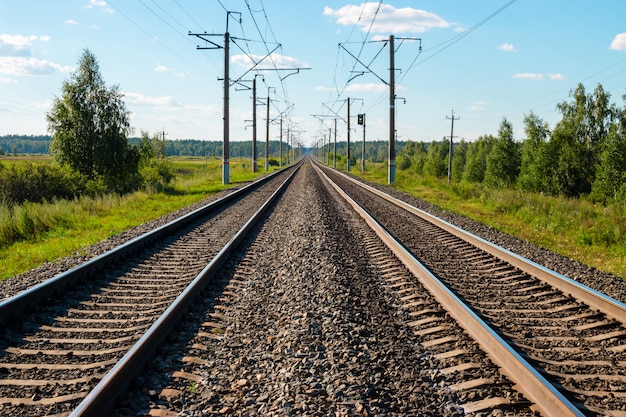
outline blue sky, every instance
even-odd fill
[[[217,44],[222,45],[229,10],[228,29],[232,37],[230,57],[231,79],[243,79],[231,87],[230,140],[249,140],[252,136],[252,96],[250,79],[257,73],[257,97],[264,102],[270,92],[272,119],[284,112],[284,127],[290,126],[300,142],[310,146],[329,130],[335,113],[347,118],[347,98],[351,98],[352,140],[360,140],[362,133],[356,122],[357,113],[366,113],[368,140],[387,140],[389,132],[389,51],[385,41],[393,34],[396,38],[396,127],[399,140],[432,141],[450,135],[450,112],[455,111],[455,136],[471,141],[484,134],[495,134],[504,116],[512,122],[517,140],[524,138],[522,118],[532,110],[552,127],[561,118],[554,108],[581,82],[590,92],[600,82],[620,107],[626,90],[626,3],[621,0],[456,0],[390,1],[365,3],[344,1],[224,0],[197,1],[183,0],[0,0],[0,134],[47,134],[45,114],[78,61],[85,47],[97,57],[105,83],[118,86],[124,92],[135,133],[165,131],[168,138],[222,139],[223,50],[196,50],[205,44],[188,33],[209,33]],[[265,105],[258,105],[258,140],[265,140]],[[346,124],[338,121],[338,140],[346,140]],[[279,125],[271,124],[270,138],[278,138]],[[400,42],[400,37],[421,39]],[[258,62],[272,50],[272,57]],[[247,72],[255,63],[258,71]]]

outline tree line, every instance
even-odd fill
[[[50,145],[52,141],[52,136],[46,135],[25,135],[12,134],[0,136],[0,155],[31,155],[50,154]],[[210,141],[194,139],[164,139],[164,156],[204,156],[221,157],[223,152],[223,141]],[[252,141],[231,141],[230,146],[231,157],[248,156],[252,154]],[[279,154],[280,141],[272,139],[269,143],[269,155],[275,157]],[[265,141],[257,142],[257,154],[258,158],[265,157]],[[137,146],[141,143],[142,137],[128,137],[129,145]],[[283,141],[283,153],[291,147]]]
[[[584,85],[580,84],[570,92],[570,99],[559,103],[557,107],[562,117],[551,131],[545,121],[532,112],[526,114],[523,121],[526,138],[521,141],[514,141],[512,124],[505,118],[501,122],[497,136],[485,135],[472,142],[461,141],[453,146],[452,169],[452,180],[479,183],[492,188],[517,188],[521,190],[572,197],[588,196],[593,201],[604,203],[615,201],[626,202],[626,108],[621,108],[610,102],[610,95],[600,84],[591,92],[585,91]],[[420,175],[430,175],[444,179],[448,174],[449,140],[445,139],[428,144],[409,141],[398,154],[398,170],[411,170]]]
[[[36,154],[45,154],[49,153],[49,146],[51,141],[51,137],[47,135],[20,135],[12,134],[8,135],[0,136],[0,155]]]

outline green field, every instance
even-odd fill
[[[221,185],[221,160],[215,158],[191,157],[174,157],[171,161],[177,176],[171,187],[164,192],[152,193],[144,191],[122,196],[114,195],[20,206],[10,213],[0,205],[0,280],[33,268],[42,263],[72,254],[79,254],[83,248],[135,226],[199,201],[232,185],[250,181],[260,174],[252,174],[250,159],[231,158],[231,185]],[[572,199],[520,192],[515,190],[491,190],[475,184],[458,183],[448,184],[446,180],[413,176],[398,170],[395,188],[435,204],[447,210],[467,216],[505,232],[623,278],[626,278],[626,208],[622,206],[605,206],[582,199]],[[358,162],[351,172],[367,180],[383,184],[387,183],[387,164],[368,164],[366,172],[361,174]],[[3,224],[16,221],[31,238],[2,246]],[[1,163],[13,163],[50,161],[49,157],[5,157],[0,158]]]
[[[230,185],[222,185],[221,160],[214,158],[192,157],[174,157],[171,161],[177,176],[171,187],[163,192],[155,193],[140,191],[126,195],[108,195],[96,198],[83,197],[70,201],[58,201],[42,204],[25,204],[10,210],[0,205],[0,279],[4,279],[31,269],[36,266],[72,254],[79,255],[81,250],[94,243],[110,237],[128,229],[199,201],[209,196],[234,185],[251,181],[264,172],[252,173],[250,160],[236,158],[231,160]],[[7,229],[5,225],[12,221],[31,238],[8,244],[2,242]],[[50,161],[49,157],[23,157],[1,157],[2,163],[13,163]]]

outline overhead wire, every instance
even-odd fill
[[[260,0],[260,10],[254,11],[250,5],[249,0],[244,0],[255,27],[264,45],[267,56],[272,64],[273,68],[277,75],[281,86],[281,90],[283,97],[287,103],[289,102],[288,95],[284,79],[281,79],[280,74],[281,72],[274,58],[273,52],[271,51],[265,36],[263,34],[255,16],[255,13],[263,13],[266,22],[266,26],[269,30],[274,40],[274,44],[279,45],[279,49],[281,50],[280,57],[284,56],[282,52],[282,45],[277,42],[275,35],[271,27],[264,4]]]
[[[518,0],[511,0],[505,4],[483,19],[468,29],[462,32],[458,35],[451,38],[429,49],[430,50],[435,50],[437,51],[427,57],[423,60],[416,64],[414,60],[412,65],[407,69],[407,73],[413,68],[418,65],[420,65],[436,56],[464,38],[509,7]]]
[[[354,60],[352,67],[348,74],[354,73],[358,62],[359,61],[367,43],[379,13],[382,6],[383,0],[380,0],[368,27],[365,35],[361,41],[356,43],[361,43],[361,45],[356,56],[357,60]],[[341,89],[337,88],[336,92],[337,96],[331,106],[346,100],[341,99],[347,88],[350,82],[353,78],[348,77],[348,81],[345,82]],[[354,32],[359,26],[362,20],[367,5],[366,1],[362,6],[361,12],[350,33],[345,43],[349,43],[351,37]],[[336,74],[338,68],[339,46],[338,47],[338,55],[335,68],[335,75],[333,83],[336,85],[337,81]],[[379,51],[370,63],[373,62],[380,52]],[[328,102],[331,102],[330,95],[332,95],[332,91],[330,92]]]
[[[109,4],[126,19],[141,31],[155,42],[175,56],[186,62],[192,66],[204,72],[208,72],[206,69],[200,68],[197,64],[192,62],[185,57],[174,50],[164,43],[157,37],[147,31],[144,27],[129,16],[121,9],[117,6],[110,0],[108,0],[108,4]],[[146,6],[144,2],[140,2],[149,9],[154,13],[151,9]],[[210,61],[213,66],[217,68],[214,62]],[[172,26],[168,24],[169,27],[173,28]],[[178,33],[178,30],[173,29]],[[188,41],[191,39],[187,39]]]

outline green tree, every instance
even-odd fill
[[[447,176],[447,164],[446,159],[448,155],[449,142],[445,140],[441,142],[432,141],[429,145],[423,169],[424,174],[440,178]]]
[[[165,153],[166,145],[165,140],[160,138],[158,134],[154,134],[151,139],[148,132],[142,131],[141,133],[142,137],[139,146],[139,153],[140,157],[139,168],[143,184],[148,188],[157,189],[161,189],[166,185],[175,177],[171,165],[167,159]]]
[[[398,169],[403,170],[411,169],[419,175],[422,175],[427,152],[426,144],[422,142],[414,142],[409,140],[403,148],[398,152],[397,163]]]
[[[495,188],[502,188],[509,187],[514,184],[519,173],[520,161],[519,149],[518,144],[514,141],[512,124],[505,118],[501,122],[499,129],[498,136],[494,142],[487,158],[486,168],[484,181],[487,186]]]
[[[623,131],[621,133],[617,124],[613,124],[604,143],[602,151],[600,155],[600,163],[596,170],[595,180],[592,185],[591,197],[595,200],[606,203],[619,197],[626,197],[626,137]]]
[[[461,139],[462,140],[453,146],[452,169],[452,180],[459,182],[463,177],[465,167],[467,158],[467,154],[469,146],[465,140]]]
[[[463,179],[470,182],[480,183],[484,180],[487,162],[487,157],[496,139],[491,135],[486,135],[478,138],[475,142],[471,142],[468,147],[466,159],[466,165],[464,170]]]
[[[550,131],[547,123],[531,111],[524,119],[526,138],[522,145],[520,173],[518,179],[518,185],[523,189],[538,192],[547,191],[546,180],[547,169],[545,153],[546,149],[546,143],[550,135]]]
[[[592,93],[587,94],[583,85],[579,84],[576,89],[570,92],[570,96],[573,100],[569,102],[564,101],[558,104],[557,108],[562,114],[562,119],[555,128],[553,135],[558,137],[566,147],[565,152],[571,160],[565,160],[559,154],[559,162],[555,180],[560,192],[567,195],[577,195],[590,193],[595,177],[596,169],[599,165],[604,142],[612,125],[619,117],[619,112],[615,105],[610,103],[610,94],[604,91],[603,87],[599,84]]]
[[[130,118],[118,86],[107,88],[101,75],[96,57],[86,48],[80,58],[77,70],[63,83],[61,96],[54,99],[53,106],[47,116],[49,130],[52,134],[51,152],[60,165],[67,165],[91,181],[102,183],[106,189],[113,191],[126,191],[137,186],[138,178],[139,151],[128,144],[127,137],[130,133]]]

